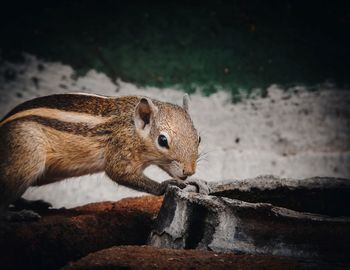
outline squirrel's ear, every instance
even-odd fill
[[[189,110],[189,95],[186,93],[183,97],[183,108],[187,113]]]
[[[157,108],[150,99],[146,98],[142,98],[139,102],[136,107],[135,113],[135,117],[134,118],[136,127],[143,130],[150,126],[153,117],[158,110]]]

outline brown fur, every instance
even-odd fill
[[[142,171],[151,164],[157,165],[177,179],[191,175],[195,172],[198,153],[198,135],[188,114],[184,109],[176,105],[134,96],[130,97],[113,98],[68,94],[38,98],[24,103],[11,111],[0,123],[0,206],[5,206],[20,196],[29,186],[42,185],[71,177],[105,171],[110,178],[119,183],[138,190],[155,194],[162,194],[168,182],[158,183],[146,177]],[[169,150],[157,145],[157,138],[163,131],[169,138]]]

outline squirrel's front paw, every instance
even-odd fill
[[[208,184],[205,180],[197,179],[189,179],[183,182],[187,185],[186,186],[183,190],[190,192],[197,192],[203,194],[209,194],[210,192],[210,188]]]
[[[187,186],[184,182],[184,181],[177,180],[173,179],[169,180],[167,180],[161,183],[160,188],[161,186],[161,189],[159,193],[159,195],[161,195],[165,193],[168,187],[168,186],[173,185],[179,187],[181,189],[185,188]]]

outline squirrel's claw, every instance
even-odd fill
[[[159,195],[163,195],[169,186],[172,185],[179,187],[180,189],[184,189],[187,185],[182,181],[174,179],[170,179],[172,180],[167,180],[161,183],[160,188],[160,190]]]
[[[183,190],[187,192],[194,192],[204,194],[209,194],[210,192],[210,188],[209,184],[205,181],[200,179],[189,179],[185,181],[183,181],[172,179],[173,180],[168,180],[161,183],[161,190],[160,194],[164,194],[169,185],[173,185],[178,187]]]
[[[197,179],[189,179],[183,182],[187,185],[186,186],[183,190],[190,192],[197,192],[203,194],[209,194],[210,192],[210,188],[208,184],[205,180]]]

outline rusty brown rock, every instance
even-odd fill
[[[152,225],[161,205],[163,197],[147,196],[138,198],[130,198],[115,202],[96,203],[72,209],[54,209],[41,212],[42,218],[35,222],[0,222],[0,244],[1,250],[0,255],[1,269],[58,269],[71,260],[75,260],[91,252],[117,245],[141,245],[146,243]]]
[[[205,269],[225,270],[230,269],[255,270],[267,269],[271,270],[278,269],[302,269],[302,265],[295,261],[280,257],[248,255],[239,255],[231,253],[221,253],[197,250],[184,250],[164,249],[148,246],[120,246],[106,249],[90,254],[83,258],[64,267],[63,270],[110,269],[156,270],[157,269],[187,270]]]

